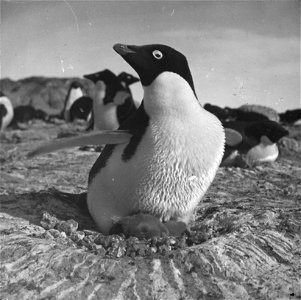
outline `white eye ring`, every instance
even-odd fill
[[[163,57],[163,56],[162,52],[158,50],[154,50],[152,53],[155,58],[158,59],[162,59]]]

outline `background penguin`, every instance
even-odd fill
[[[294,124],[299,125],[301,124],[301,109],[297,109],[293,110],[287,110],[286,112],[282,113],[279,114],[280,118],[280,120],[283,124],[284,123],[296,125]]]
[[[83,76],[90,80],[95,84],[93,88],[90,89],[89,94],[93,100],[93,116],[87,129],[108,130],[113,130],[118,128],[120,124],[129,117],[129,115],[136,111],[136,107],[133,101],[131,92],[128,86],[129,84],[137,81],[129,74],[125,73],[118,78],[114,73],[107,69],[103,70],[103,71]]]
[[[11,102],[0,90],[0,130],[2,131],[6,129],[8,125],[12,122],[14,114],[14,110]]]
[[[45,121],[48,121],[50,118],[48,114],[42,110],[40,109],[36,109],[30,105],[20,105],[14,108],[14,116],[10,126],[14,128],[20,128],[20,123],[27,123],[33,120],[38,119]]]
[[[289,132],[278,123],[270,120],[262,120],[264,121],[250,122],[223,122],[223,126],[227,129],[229,127],[241,135],[241,142],[239,140],[231,145],[227,142],[223,159],[221,166],[233,166],[246,167],[247,165],[251,166],[254,164],[264,162],[271,162],[277,159],[279,151],[276,143]],[[241,154],[245,154],[245,160],[242,160]]]
[[[63,112],[63,116],[66,122],[71,122],[75,120],[76,119],[82,119],[87,120],[88,117],[92,110],[92,100],[90,97],[84,96],[83,89],[82,85],[78,82],[77,81],[73,81],[70,86],[66,97]]]
[[[130,89],[130,85],[140,81],[140,79],[126,72],[122,72],[117,76],[121,83],[125,88],[130,95],[130,96],[125,99],[125,103],[124,104],[117,107],[117,113],[118,119],[120,124],[125,120],[133,113],[137,110],[137,107],[141,105],[140,104],[136,104],[133,98],[132,93]]]
[[[87,121],[88,122],[91,116],[92,111],[93,107],[93,100],[88,96],[83,96],[79,98],[72,104],[72,105],[69,112],[70,118],[69,117],[69,122],[73,122],[76,119],[82,119]]]
[[[210,112],[216,116],[222,121],[237,121],[250,122],[264,120],[268,120],[269,118],[265,115],[264,114],[253,111],[246,111],[242,109],[238,108],[232,108],[228,107],[222,108],[218,106],[209,104],[210,103],[206,103],[203,108]]]
[[[104,149],[90,171],[89,178],[87,203],[89,211],[101,232],[108,235],[113,225],[114,221],[135,214],[150,214],[164,222],[171,221],[188,223],[191,219],[193,212],[212,181],[222,159],[225,135],[220,121],[213,115],[202,108],[196,97],[192,77],[185,56],[172,48],[162,45],[132,46],[117,44],[113,49],[118,53],[132,66],[139,75],[144,91],[144,99],[137,111],[133,114],[120,126],[120,130],[128,130],[133,135],[129,143],[117,145],[106,145]],[[137,215],[132,223],[136,224]]]
[[[140,79],[134,76],[133,75],[126,72],[122,72],[117,76],[123,86],[131,93],[129,86],[135,83],[140,81]]]

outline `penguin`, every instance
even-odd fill
[[[124,120],[125,120],[133,113],[137,110],[137,108],[130,89],[130,85],[140,81],[140,79],[126,72],[122,72],[117,76],[121,83],[125,88],[129,94],[130,96],[126,98],[124,104],[117,107],[117,117],[120,125]]]
[[[117,76],[123,86],[130,91],[129,86],[135,83],[140,81],[140,79],[136,77],[129,73],[126,72],[122,72]]]
[[[69,113],[70,119],[69,117],[69,122],[73,122],[76,119],[82,119],[87,121],[88,123],[91,116],[92,111],[93,107],[93,100],[88,96],[81,96],[80,98],[76,99],[76,100],[71,106]]]
[[[128,86],[131,82],[136,82],[134,77],[127,76],[127,73],[121,74],[121,78],[116,76],[112,71],[105,69],[105,70],[92,74],[84,75],[85,78],[90,80],[95,84],[93,88],[88,91],[93,101],[93,111],[92,118],[88,126],[88,130],[93,128],[97,130],[116,130],[122,122],[127,119],[129,115],[136,111],[136,108],[134,104],[130,90]]]
[[[237,139],[237,141],[230,144],[230,137],[226,142],[226,147],[221,166],[236,166],[243,167],[252,166],[255,164],[266,162],[272,162],[276,160],[279,154],[279,151],[276,143],[283,137],[290,133],[278,123],[270,120],[262,120],[264,121],[248,122],[223,122],[223,125],[227,130],[232,129],[232,131],[238,135],[241,135],[241,139]],[[246,155],[243,160],[241,154]]]
[[[63,112],[63,116],[65,121],[67,122],[71,122],[75,120],[76,119],[87,119],[87,118],[90,113],[92,109],[92,100],[90,97],[84,96],[83,89],[82,85],[77,81],[73,81],[70,86],[66,97],[65,100]]]
[[[216,105],[213,105],[209,103],[205,103],[203,107],[205,109],[215,115],[219,120],[223,121],[227,120],[231,117],[226,109],[224,109]]]
[[[35,119],[39,119],[44,121],[48,121],[50,117],[48,115],[46,112],[40,109],[36,109],[30,105],[21,105],[14,108],[14,114],[13,119],[10,125],[10,126],[14,128],[18,128],[20,127],[20,123],[27,123]]]
[[[186,57],[176,50],[168,46],[157,44],[142,46],[130,46],[117,43],[113,48],[138,74],[144,90],[144,98],[138,110],[127,119],[118,129],[127,130],[133,135],[128,144],[106,145],[102,152],[89,173],[87,201],[89,211],[99,230],[104,234],[108,234],[115,220],[140,213],[153,215],[163,222],[172,221],[190,223],[194,210],[210,185],[221,161],[224,149],[225,134],[220,121],[213,115],[202,108],[196,96],[192,77]]]
[[[5,96],[0,90],[0,131],[4,131],[12,121],[13,119],[14,114],[14,110],[11,102],[7,96]]]
[[[212,113],[219,118],[222,122],[225,121],[243,121],[250,122],[264,120],[268,120],[269,118],[265,115],[257,112],[249,111],[245,111],[241,109],[237,108],[230,108],[228,107],[222,108],[218,106],[209,104],[210,103],[206,103],[203,108]]]
[[[286,112],[282,113],[279,114],[280,118],[280,120],[282,123],[286,123],[295,125],[299,125],[297,124],[300,123],[301,119],[301,109],[296,109],[294,110],[287,110]]]
[[[213,180],[223,157],[225,138],[225,133],[221,122],[212,114],[203,109],[197,97],[187,59],[183,54],[169,46],[158,44],[140,46],[117,44],[112,48],[138,73],[144,92],[144,97],[138,109],[114,131],[96,132],[87,136],[72,138],[72,142],[66,140],[43,146],[31,152],[30,157],[93,140],[95,144],[106,141],[108,143],[90,170],[88,178],[87,207],[100,232],[109,234],[116,229],[115,224],[120,224],[125,232],[143,233],[144,236],[161,235],[167,232],[182,233],[193,218],[193,213]],[[117,138],[113,141],[108,141],[111,134]]]

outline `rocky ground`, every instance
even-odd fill
[[[72,202],[64,200],[53,188],[69,193],[80,194],[86,190],[88,172],[97,157],[97,153],[71,149],[38,157],[31,160],[26,158],[26,153],[42,142],[64,134],[70,130],[81,131],[85,125],[47,124],[41,121],[36,121],[19,130],[9,130],[1,135],[0,161],[1,165],[0,201],[0,257],[1,261],[0,284],[1,299],[301,299],[301,165],[300,128],[290,128],[291,136],[282,142],[281,155],[275,163],[259,166],[252,169],[220,168],[213,183],[199,206],[190,232],[180,239],[166,238],[147,241],[129,240],[114,236],[106,238],[95,232],[94,224],[84,210]],[[56,223],[52,225],[48,218],[54,218]]]

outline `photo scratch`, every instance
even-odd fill
[[[69,8],[71,11],[76,23],[77,29],[78,33],[79,31],[79,25],[77,16],[73,9],[71,5],[67,0],[63,0]]]
[[[63,73],[65,72],[64,65],[64,61],[60,55],[60,57],[61,69]]]

